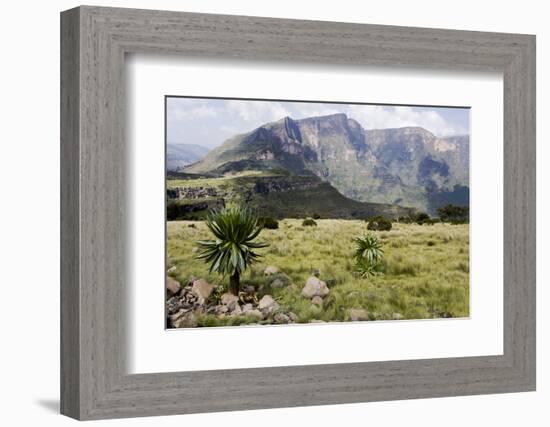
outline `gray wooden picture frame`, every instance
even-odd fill
[[[82,6],[61,13],[61,413],[80,420],[300,406],[535,390],[535,36],[508,34],[232,16]],[[125,104],[124,62],[126,53],[176,54],[185,56],[284,61],[314,64],[408,66],[455,70],[486,70],[504,73],[504,355],[434,359],[128,375],[125,369],[126,328],[124,299],[126,282],[125,171]]]

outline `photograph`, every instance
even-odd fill
[[[441,106],[203,97],[166,95],[165,100],[165,177],[166,253],[165,308],[167,329],[226,326],[225,327],[371,321],[466,318],[470,315],[470,254],[469,233],[470,211],[470,108],[466,106]]]

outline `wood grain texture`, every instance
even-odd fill
[[[535,36],[355,24],[92,7],[85,6],[62,13],[62,151],[62,370],[61,390],[62,413],[78,419],[95,419],[298,406],[535,390]],[[127,284],[126,246],[129,238],[125,221],[126,161],[124,55],[128,53],[174,54],[193,57],[290,62],[294,64],[355,67],[375,65],[463,70],[501,71],[504,76],[504,153],[505,157],[504,240],[504,355],[496,356],[208,371],[128,375],[125,368],[125,288]]]

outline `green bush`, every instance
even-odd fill
[[[279,227],[279,222],[275,219],[271,217],[260,217],[259,222],[262,226],[263,228],[268,229],[278,229]]]
[[[428,224],[431,222],[431,218],[430,217],[427,213],[422,212],[417,214],[416,214],[413,219],[418,225]]]
[[[449,204],[444,206],[437,209],[438,214],[442,222],[450,222],[453,224],[461,224],[469,222],[469,208],[466,206],[460,206]]]
[[[371,218],[368,223],[367,228],[367,229],[373,231],[390,231],[392,227],[392,222],[389,220],[381,216],[377,216],[379,217]]]
[[[316,221],[311,218],[307,218],[303,220],[302,225],[303,226],[317,226],[317,225]]]

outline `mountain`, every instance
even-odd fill
[[[209,148],[194,144],[167,144],[166,153],[166,166],[167,170],[172,171],[180,170],[185,166],[190,164],[196,162],[206,156],[209,151]]]
[[[355,120],[340,112],[339,114],[294,120],[289,117],[259,127],[247,133],[234,136],[206,155],[202,160],[187,166],[183,170],[188,173],[224,174],[250,170],[284,170],[295,175],[314,175],[329,183],[345,196],[357,201],[374,203],[395,204],[412,207],[434,213],[437,208],[448,203],[467,205],[469,201],[469,136],[459,136],[440,139],[427,130],[419,127],[366,130]]]

